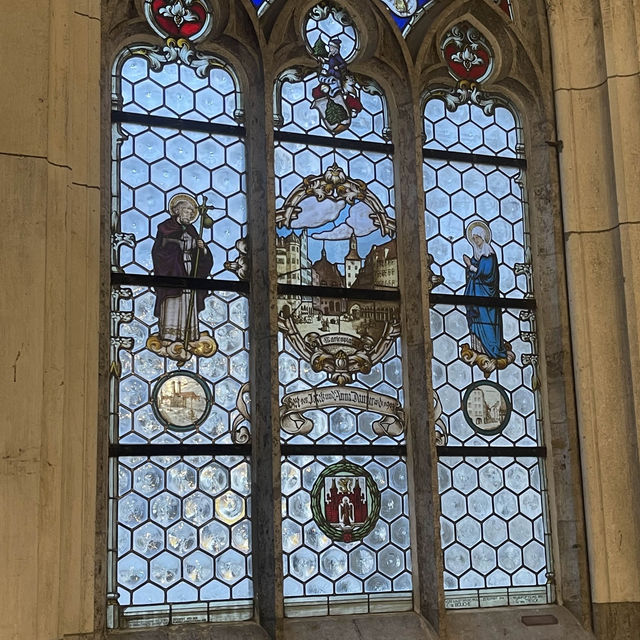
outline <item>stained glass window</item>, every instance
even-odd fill
[[[393,155],[384,95],[374,80],[352,73],[348,65],[358,54],[359,33],[347,12],[324,2],[309,10],[304,31],[308,51],[318,60],[316,68],[297,68],[283,72],[275,87],[276,132],[275,165],[280,357],[279,361],[282,464],[284,580],[285,614],[291,616],[411,609],[412,605],[409,525],[396,238],[393,180]]]
[[[316,67],[295,66],[280,75],[276,84],[275,99],[275,121],[279,131],[305,135],[340,135],[341,138],[386,143],[388,138],[388,116],[385,102],[382,98],[382,91],[374,80],[350,70],[348,65],[358,54],[359,36],[351,18],[342,8],[325,3],[321,3],[310,10],[306,23],[305,40],[308,52],[317,60]]]
[[[403,35],[408,35],[412,28],[425,11],[434,3],[434,0],[373,0],[382,2],[389,10],[395,22],[402,31]],[[494,4],[508,16],[512,18],[511,0],[484,0]]]
[[[427,8],[433,4],[434,0],[368,0],[372,2],[379,2],[386,6],[390,13],[394,21],[401,30],[405,36],[409,33],[411,29]],[[512,18],[511,0],[485,0],[496,5],[506,14]],[[252,1],[261,16],[275,0],[252,0]]]
[[[439,481],[442,507],[441,534],[444,557],[445,602],[451,608],[547,603],[554,597],[544,475],[544,448],[538,367],[536,315],[525,190],[526,162],[517,112],[504,100],[481,92],[481,87],[460,83],[457,90],[435,88],[428,94],[424,114],[424,177],[427,241],[438,281],[431,294],[432,372],[437,417],[442,427],[439,455]],[[466,81],[481,81],[491,73],[493,53],[483,37],[470,24],[455,25],[441,45],[453,76]]]
[[[241,95],[233,70],[222,60],[203,54],[192,56],[190,40],[168,40],[164,46],[131,45],[118,57],[113,74],[111,341],[110,364],[110,432],[109,625],[127,627],[245,618],[253,616],[251,571],[250,486],[251,469],[247,400],[249,361],[246,244],[245,150]],[[157,33],[181,35],[185,28],[193,41],[208,30],[208,15],[192,4],[189,16],[168,16],[146,4],[148,20]]]
[[[381,0],[388,8],[395,22],[403,31],[406,34],[417,19],[428,5],[432,4],[432,0]]]
[[[251,472],[272,461],[251,454],[247,177],[243,95],[233,66],[197,46],[210,36],[215,21],[208,1],[149,0],[140,6],[159,44],[129,44],[114,63],[112,82],[111,332],[110,357],[108,623],[113,629],[253,618]],[[412,552],[403,339],[400,286],[394,161],[389,104],[377,80],[354,70],[364,54],[358,24],[338,2],[322,1],[308,9],[299,35],[307,62],[280,71],[273,85],[273,173],[260,178],[275,181],[275,199],[264,210],[275,214],[274,247],[255,271],[259,274],[275,258],[277,285],[261,302],[277,301],[271,337],[278,350],[278,382],[269,389],[280,408],[271,426],[278,431],[281,483],[282,575],[260,576],[257,592],[266,584],[289,617],[414,610]],[[430,292],[431,369],[437,445],[445,603],[453,608],[546,603],[554,600],[539,373],[535,299],[526,196],[526,161],[519,115],[509,102],[484,90],[497,58],[485,36],[464,21],[452,27],[441,40],[440,52],[456,84],[429,87],[424,104],[423,174]],[[382,0],[406,33],[431,2]],[[425,376],[406,389],[427,398]],[[253,353],[253,364],[263,369],[269,356]],[[509,14],[508,0],[488,0]]]

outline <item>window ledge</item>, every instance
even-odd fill
[[[494,640],[498,638],[506,640],[594,640],[594,636],[583,628],[568,610],[559,605],[545,605],[547,606],[528,607],[490,608],[459,611],[448,610],[446,616],[447,640],[470,638],[476,640]]]
[[[292,618],[284,619],[284,640],[361,640],[365,638],[375,638],[375,640],[436,640],[438,636],[421,616],[412,612],[407,613],[388,613],[347,616]]]
[[[106,636],[111,640],[202,640],[213,637],[228,640],[268,640],[268,636],[264,629],[254,622],[243,622],[241,623],[223,623],[189,624],[171,626],[140,629],[114,630]]]

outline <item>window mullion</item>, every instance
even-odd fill
[[[251,389],[253,476],[252,528],[253,534],[253,573],[256,617],[272,638],[280,638],[283,616],[282,531],[278,386],[277,269],[273,248],[275,244],[275,206],[273,163],[273,134],[271,124],[270,98],[265,100],[265,87],[253,82],[248,92],[247,130],[248,188],[248,221],[250,230],[251,284],[250,305],[251,379],[255,381]]]

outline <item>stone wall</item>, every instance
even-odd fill
[[[599,638],[632,638],[640,623],[640,469],[638,455],[638,413],[640,409],[638,315],[638,253],[633,242],[638,240],[640,214],[638,207],[640,188],[637,178],[638,146],[640,142],[638,32],[640,24],[640,5],[624,0],[593,2],[548,2],[551,35],[558,134],[563,143],[560,159],[563,212],[578,416],[579,420],[590,572],[595,628]]]
[[[67,634],[93,631],[94,625],[95,520],[99,318],[100,190],[100,3],[96,1],[39,0],[27,6],[3,6],[2,35],[5,50],[1,73],[4,92],[0,141],[0,181],[6,230],[0,237],[0,250],[4,266],[0,292],[3,362],[0,375],[1,428],[0,491],[3,534],[0,638],[59,638]]]
[[[264,460],[257,485],[255,540],[275,552],[262,554],[256,569],[259,619],[277,637],[363,637],[396,637],[401,625],[411,637],[465,637],[483,627],[489,637],[538,638],[583,637],[592,624],[601,640],[631,640],[640,626],[640,462],[638,456],[640,393],[640,311],[635,301],[640,290],[638,150],[640,146],[639,101],[640,3],[636,0],[549,0],[541,2],[514,0],[513,34],[492,3],[481,0],[438,1],[405,45],[380,10],[362,10],[368,64],[378,68],[395,111],[406,122],[419,121],[419,96],[427,84],[447,77],[432,43],[452,21],[472,17],[501,49],[501,74],[493,88],[512,98],[525,116],[530,164],[529,201],[533,210],[538,289],[545,292],[541,326],[544,350],[553,516],[560,607],[445,613],[437,580],[438,558],[433,468],[415,485],[413,513],[421,524],[414,532],[419,617],[381,618],[371,631],[371,620],[337,619],[283,624],[280,587],[269,578],[279,567],[277,446],[270,432],[277,405],[267,383],[254,394],[254,406],[259,408],[254,454]],[[102,636],[105,628],[106,431],[104,359],[108,308],[108,129],[110,59],[120,44],[144,31],[137,0],[38,0],[3,10],[4,60],[0,74],[5,88],[0,129],[0,188],[6,208],[0,247],[4,267],[0,288],[3,363],[0,369],[0,497],[3,537],[0,637],[10,640],[42,640]],[[252,311],[253,349],[262,354],[252,365],[252,378],[275,381],[275,278],[271,254],[273,186],[268,179],[271,138],[260,117],[246,123],[250,136],[252,219],[255,231]],[[277,1],[259,26],[249,2],[243,1],[219,37],[236,60],[244,62],[252,99],[269,118],[271,81],[283,64],[304,53],[290,48],[296,13],[313,4]],[[405,264],[416,262],[423,294],[405,304],[406,354],[413,376],[406,398],[415,435],[410,453],[415,466],[433,458],[433,443],[423,435],[429,349],[425,315],[426,267],[421,245],[421,215],[400,229]],[[408,209],[419,209],[419,144],[400,130],[396,131],[398,199]],[[152,637],[206,638],[208,628],[172,628]],[[226,637],[258,637],[265,633],[255,624],[230,628]],[[524,623],[526,614],[555,616],[557,627]],[[344,0],[353,15],[361,3]],[[149,637],[150,633],[126,634],[121,637]],[[265,64],[254,53],[262,47]]]

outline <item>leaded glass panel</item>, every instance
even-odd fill
[[[431,4],[433,0],[381,0],[391,13],[396,24],[402,29],[405,36],[411,27],[427,6]]]
[[[318,86],[317,74],[313,73],[298,82],[285,82],[282,87],[282,97],[280,117],[282,118],[282,130],[294,133],[302,133],[306,132],[316,135],[327,135],[327,131],[322,122],[321,115],[316,108],[309,107],[315,103],[314,92]],[[385,142],[386,115],[383,109],[383,101],[379,95],[361,92],[359,110],[356,117],[352,119],[348,130],[343,133],[345,137],[376,142]]]
[[[427,102],[424,114],[425,148],[434,149],[506,157],[517,157],[521,151],[518,146],[519,130],[514,114],[505,106],[495,106],[493,113],[488,113],[478,105],[463,103],[454,110],[449,110],[444,100],[434,99]]]
[[[511,297],[524,297],[532,294],[528,264],[530,260],[527,233],[522,216],[523,206],[522,171],[520,167],[486,165],[475,163],[440,160],[428,158],[424,163],[424,186],[426,195],[427,225],[429,251],[440,268],[444,281],[435,291],[464,294],[467,283],[465,257],[470,258],[473,252],[473,227],[481,222],[488,241],[494,251],[498,262],[499,294]]]
[[[398,286],[393,185],[393,164],[390,155],[354,149],[336,149],[329,147],[281,142],[275,148],[276,185],[276,215],[278,239],[277,253],[279,282],[345,288],[394,289]]]
[[[121,123],[114,146],[120,177],[120,231],[130,240],[120,248],[119,269],[129,273],[160,274],[154,266],[153,248],[159,226],[170,218],[167,214],[171,200],[176,195],[185,194],[205,204],[210,224],[198,230],[211,254],[212,265],[207,274],[201,269],[197,276],[235,279],[235,274],[226,267],[236,252],[236,245],[246,234],[245,151],[244,140],[234,136],[128,123]]]
[[[252,614],[249,427],[248,398],[249,368],[244,128],[236,121],[242,117],[237,82],[229,67],[213,57],[184,55],[178,62],[171,47],[192,45],[167,42],[164,48],[142,45],[130,47],[115,65],[113,101],[112,259],[110,472],[114,489],[111,500],[109,587],[109,626],[131,627],[250,618]],[[196,12],[200,30],[207,31],[207,15]],[[164,24],[162,14],[150,17],[152,25]]]
[[[468,325],[468,316],[472,307],[434,305],[431,310],[431,328],[433,343],[433,357],[432,374],[433,386],[448,424],[448,445],[486,446],[520,446],[531,447],[543,444],[539,407],[539,383],[535,361],[535,317],[530,310],[483,308],[488,313],[492,313],[502,326],[503,343],[510,363],[501,369],[496,367],[487,375],[480,369],[479,363],[488,368],[492,365],[485,354],[475,354],[477,364],[470,366],[472,348]]]
[[[197,67],[183,64],[156,64],[157,52],[147,45],[131,46],[129,52],[130,56],[124,60],[118,72],[117,80],[119,84],[118,95],[114,96],[121,111],[220,124],[236,125],[239,107],[237,82],[232,74],[232,69],[223,63],[212,69],[204,76]]]
[[[445,564],[444,582],[445,590],[450,592],[447,598],[447,606],[454,608],[486,606],[504,606],[512,604],[546,604],[552,594],[548,585],[548,565],[549,533],[546,526],[547,516],[545,509],[547,494],[542,478],[543,469],[539,459],[473,456],[457,457],[441,456],[439,467],[439,481],[441,496],[441,535]]]
[[[309,443],[326,444],[396,444],[405,442],[402,365],[399,336],[399,304],[369,301],[312,297],[306,300],[300,297],[300,307],[309,306],[311,318],[292,323],[290,312],[291,299],[280,299],[280,321],[281,327],[279,369],[282,437],[284,442],[295,444]],[[337,349],[343,350],[345,359],[344,367],[332,357]],[[378,353],[366,352],[370,344]],[[310,346],[301,348],[300,338]]]
[[[385,99],[376,82],[351,72],[348,65],[358,56],[360,37],[350,16],[336,5],[324,1],[309,11],[303,34],[309,51],[318,61],[317,68],[293,68],[279,77],[275,88],[276,118],[275,149],[280,407],[282,466],[284,580],[285,611],[288,616],[320,615],[411,609],[412,603],[402,356],[400,344],[400,310],[392,150]]]
[[[250,472],[248,459],[242,457],[180,456],[120,457],[118,467],[118,555],[117,574],[120,605],[156,605],[234,600],[250,600],[252,595],[250,572]]]
[[[316,67],[297,66],[284,71],[276,82],[274,100],[275,122],[280,131],[300,135],[340,136],[349,139],[384,143],[389,137],[388,115],[381,88],[371,78],[352,72],[348,66],[358,53],[359,36],[352,19],[345,10],[329,2],[323,2],[310,9],[305,22],[303,35],[308,52],[318,61]]]
[[[517,118],[506,102],[477,90],[474,95],[437,88],[425,107],[424,179],[427,241],[434,286],[431,294],[432,378],[439,439],[439,483],[442,510],[441,535],[444,558],[445,606],[456,608],[546,603],[554,597],[544,478],[544,449],[532,263],[524,186],[526,165]],[[473,42],[481,42],[478,73],[490,74],[492,66],[491,50],[481,34],[466,23],[453,27],[442,43],[450,67]]]
[[[406,462],[398,457],[342,456],[292,456],[283,458],[282,475],[283,505],[283,539],[286,606],[290,615],[324,615],[344,612],[349,613],[382,610],[407,610],[411,608],[411,574]],[[356,522],[365,522],[360,529],[353,527],[353,538],[347,537],[337,524],[341,507],[337,498],[348,495],[353,503]],[[329,515],[333,508],[337,515]]]
[[[131,348],[120,353],[121,366],[118,421],[118,441],[123,444],[187,442],[197,444],[216,442],[232,443],[232,424],[240,389],[248,383],[249,358],[248,353],[248,305],[245,297],[233,292],[217,291],[207,296],[199,316],[200,343],[203,349],[208,348],[216,351],[209,356],[192,357],[182,364],[162,354],[162,350],[154,345],[154,336],[158,335],[159,319],[153,314],[159,288],[154,292],[144,287],[119,288],[114,297],[118,306],[115,311],[132,313],[132,322],[120,324],[116,337],[124,339],[130,338],[133,343]]]

